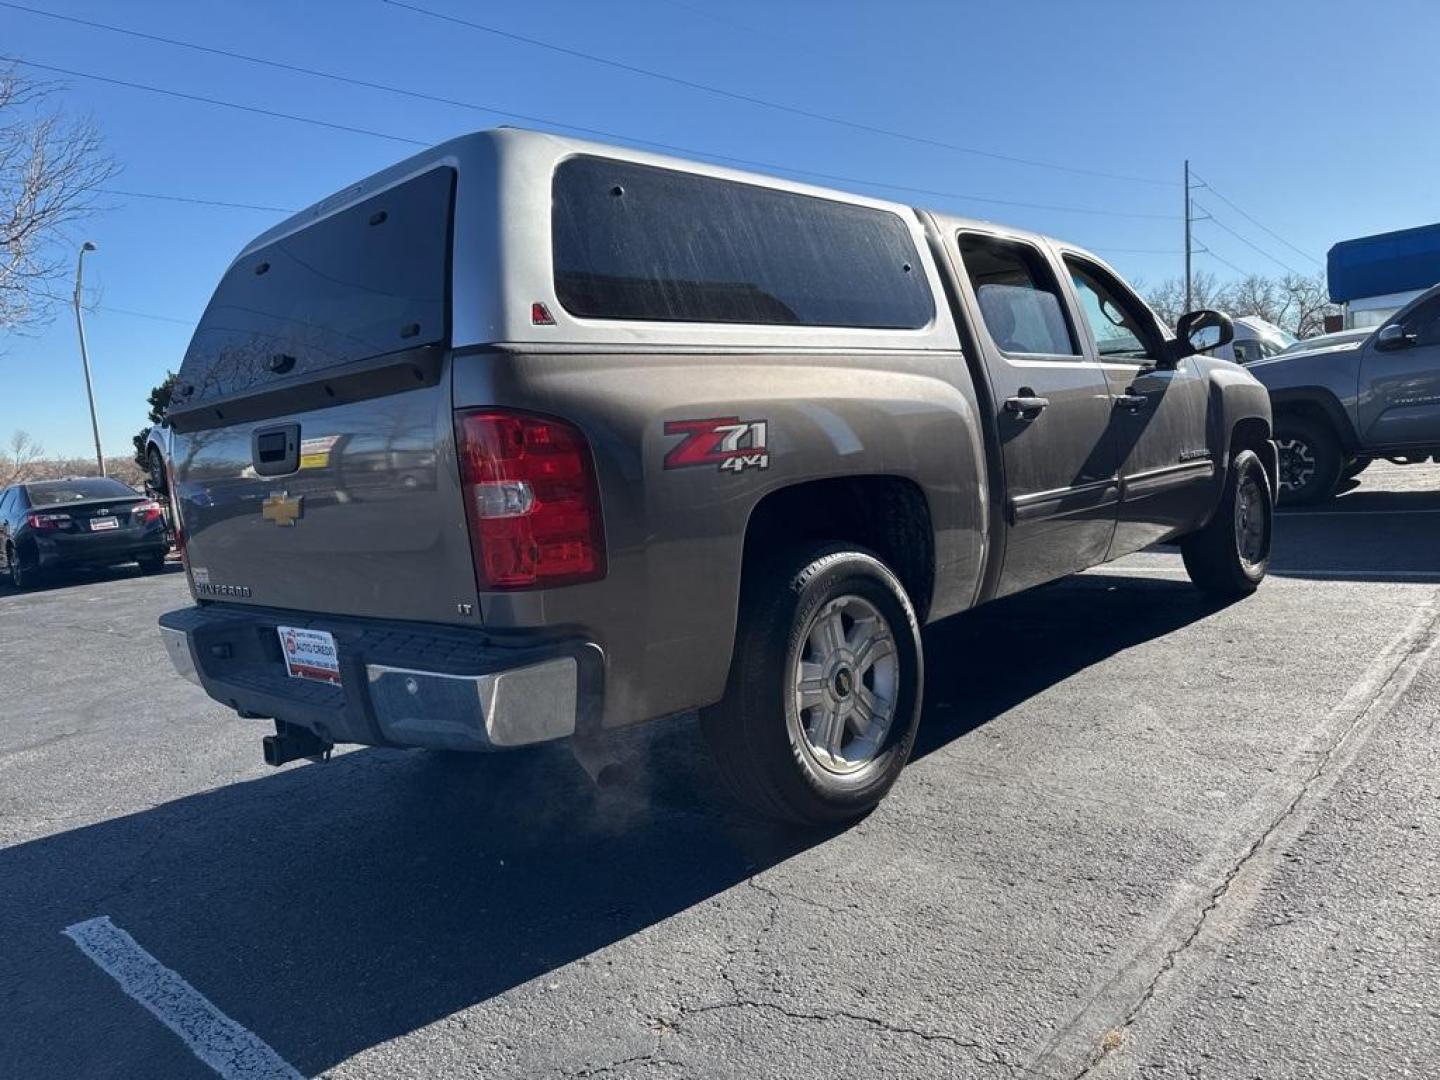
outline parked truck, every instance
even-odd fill
[[[1314,504],[1332,497],[1342,481],[1357,476],[1376,458],[1406,465],[1440,460],[1440,285],[1424,292],[1359,339],[1326,340],[1252,364],[1248,369],[1271,393],[1280,465],[1278,496],[1287,503]]]
[[[840,822],[869,811],[893,784],[914,745],[924,691],[922,625],[1172,538],[1197,586],[1226,600],[1252,592],[1268,568],[1276,464],[1266,392],[1242,367],[1196,353],[1229,340],[1229,320],[1215,311],[1186,314],[1172,334],[1107,264],[1081,248],[1031,233],[798,183],[537,133],[504,129],[455,139],[360,182],[257,237],[226,271],[186,354],[168,421],[168,472],[194,605],[162,616],[161,632],[177,669],[242,716],[275,719],[264,749],[271,764],[320,755],[342,742],[473,753],[567,738],[588,749],[617,728],[699,710],[709,759],[753,811],[804,823]]]

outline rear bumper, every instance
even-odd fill
[[[307,728],[330,742],[472,751],[512,748],[598,730],[603,696],[603,658],[597,645],[571,635],[503,634],[425,624],[309,615],[298,612],[211,604],[182,609],[160,616],[160,634],[177,672],[244,717],[270,717]],[[280,625],[329,631],[335,637],[341,674],[340,686],[288,676],[275,629]]]
[[[145,531],[122,529],[99,533],[53,536],[36,535],[33,540],[37,568],[46,570],[68,567],[113,565],[153,556],[163,557],[168,550],[164,532],[159,526]]]

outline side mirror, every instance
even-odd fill
[[[1399,323],[1393,323],[1383,327],[1376,336],[1375,348],[1382,351],[1391,351],[1412,347],[1416,341],[1416,335],[1408,331],[1404,325]]]
[[[1166,360],[1162,367],[1173,368],[1178,361],[1193,354],[1222,346],[1234,339],[1233,321],[1226,315],[1213,309],[1201,309],[1184,314],[1177,322],[1175,339],[1171,341]]]

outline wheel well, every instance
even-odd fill
[[[1237,451],[1247,449],[1254,451],[1260,459],[1269,479],[1272,491],[1278,491],[1278,465],[1277,456],[1270,445],[1271,433],[1270,425],[1261,417],[1246,417],[1237,421],[1232,430],[1230,441],[1230,452],[1232,457]]]
[[[1335,415],[1339,406],[1311,398],[1277,399],[1272,398],[1274,418],[1277,428],[1283,418],[1301,418],[1322,425],[1334,435],[1337,441],[1347,453],[1353,451],[1355,440],[1348,424],[1343,422]]]
[[[903,584],[922,623],[928,613],[934,582],[934,538],[928,502],[918,485],[907,479],[885,476],[860,476],[811,481],[776,490],[763,498],[752,512],[747,526],[744,553],[745,571],[764,562],[778,547],[803,542],[852,542],[873,552],[893,570]]]

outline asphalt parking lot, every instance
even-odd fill
[[[927,632],[928,700],[917,756],[892,797],[868,820],[840,834],[798,836],[749,822],[720,807],[692,722],[680,720],[635,738],[636,778],[621,790],[597,791],[565,749],[485,758],[458,770],[423,754],[364,749],[271,771],[259,759],[264,723],[241,721],[172,674],[153,628],[158,613],[188,601],[182,575],[107,574],[0,601],[0,1073],[26,1078],[275,1076],[392,1077],[1426,1077],[1440,1068],[1440,469],[1379,466],[1331,506],[1281,516],[1272,577],[1253,599],[1216,609],[1187,584],[1174,549],[1159,549],[951,620]],[[153,991],[209,1003],[178,1036],[141,1004],[146,979]],[[155,966],[105,961],[77,926],[132,942]]]

